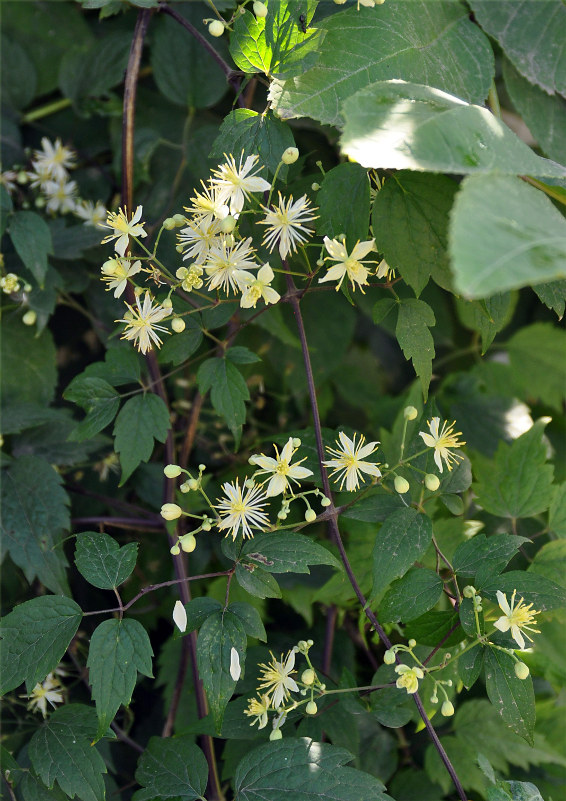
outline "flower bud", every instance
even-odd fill
[[[244,483],[245,488],[249,489],[253,489],[255,487],[255,483],[253,479],[249,478],[250,479],[246,479]]]
[[[167,478],[175,478],[179,476],[182,472],[181,466],[174,464],[168,464],[164,469],[164,473]]]
[[[306,714],[311,715],[316,715],[318,710],[316,702],[312,701],[310,701],[306,706],[305,710]]]
[[[319,184],[316,182],[314,182],[311,186],[312,191],[318,191],[320,188],[320,184]]]
[[[310,523],[316,520],[316,516],[317,516],[315,512],[312,508],[310,508],[306,510],[305,515],[305,520]]]
[[[223,35],[225,27],[223,23],[219,20],[214,20],[209,23],[208,30],[209,34],[214,37],[217,38]]]
[[[206,521],[204,522],[203,522],[201,527],[203,531],[209,532],[210,531],[212,527],[210,522]]]
[[[277,518],[280,520],[284,520],[286,519],[288,515],[286,510],[282,509],[280,510],[279,510],[277,514]]]
[[[516,676],[520,679],[523,680],[527,679],[530,673],[529,667],[524,663],[519,661],[515,663],[514,668]]]
[[[426,474],[425,477],[424,482],[427,489],[434,492],[439,488],[440,484],[440,480],[437,475],[431,474]]]
[[[37,319],[37,313],[33,310],[29,310],[22,316],[22,322],[27,326],[33,326]]]
[[[173,230],[176,226],[175,220],[173,218],[169,217],[163,221],[163,227],[167,230]]]
[[[188,221],[185,215],[179,213],[175,213],[172,218],[175,223],[176,226],[179,226],[186,225]]]
[[[300,447],[302,443],[301,439],[297,437],[293,438],[293,447],[296,448]]]
[[[280,729],[275,729],[270,733],[269,740],[272,741],[282,739],[282,733]]]
[[[283,153],[281,157],[281,161],[285,164],[289,165],[295,163],[299,156],[299,152],[298,148],[294,147],[288,147]]]
[[[173,304],[170,298],[166,298],[161,302],[161,306],[165,309],[171,309],[173,305]]]
[[[316,265],[319,267],[323,267],[324,265],[324,259],[321,258],[316,261]]]
[[[199,483],[198,479],[190,478],[187,483],[188,483],[189,489],[193,491],[197,490],[199,487]]]
[[[331,501],[328,497],[324,496],[323,497],[320,502],[322,507],[326,507],[330,506],[331,502]]]
[[[175,556],[180,554],[180,547],[176,544],[170,548],[170,553]]]
[[[190,553],[194,551],[196,547],[196,537],[191,533],[183,536],[180,540],[182,550],[186,553]]]
[[[385,664],[390,665],[394,664],[396,660],[395,653],[393,649],[390,649],[385,651],[384,656],[384,662]]]
[[[408,644],[409,648],[413,649],[414,648],[416,647],[417,643],[415,639],[409,639]]]
[[[404,477],[400,476],[396,476],[394,482],[394,486],[396,491],[400,494],[404,494],[409,491],[410,487],[409,483]]]
[[[177,504],[173,503],[164,503],[161,508],[160,513],[163,518],[170,521],[179,518],[182,514],[182,509]]]
[[[198,468],[201,473],[205,471],[206,469],[206,465],[202,463],[201,462],[198,466]]]
[[[445,717],[449,717],[454,715],[454,709],[453,705],[449,700],[445,700],[441,707],[441,714]]]
[[[418,413],[417,409],[413,406],[407,406],[404,410],[404,415],[405,419],[409,420],[413,420],[417,418]]]
[[[185,321],[181,318],[174,318],[171,322],[171,327],[175,333],[182,333],[185,329],[186,325]]]
[[[466,585],[463,589],[463,596],[466,598],[473,598],[476,594],[476,588],[471,585]]]
[[[115,274],[119,265],[119,260],[116,258],[110,258],[102,265],[101,270],[102,273],[107,276],[111,276]]]
[[[316,677],[315,671],[309,668],[302,673],[301,680],[304,684],[309,685],[313,684]]]
[[[267,16],[268,11],[267,7],[264,3],[259,0],[255,0],[253,4],[253,8],[254,14],[258,17],[263,18]]]

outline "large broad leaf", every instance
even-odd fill
[[[233,693],[236,683],[230,674],[231,652],[234,648],[238,654],[240,666],[244,667],[247,639],[245,629],[241,619],[229,610],[221,610],[209,616],[202,625],[198,635],[197,648],[198,669],[203,682],[217,731],[220,731],[225,708]]]
[[[498,332],[502,330],[510,321],[516,306],[518,298],[518,293],[505,292],[494,295],[481,301],[458,298],[456,302],[457,313],[463,325],[479,333],[482,340],[482,355],[486,352]]]
[[[488,40],[475,25],[470,22],[465,7],[458,3],[442,1],[430,3],[425,0],[416,0],[410,3],[386,3],[378,8],[353,8],[334,14],[321,22],[319,27],[326,31],[323,51],[317,64],[303,75],[283,83],[276,81],[271,85],[270,96],[277,113],[284,118],[308,116],[327,124],[340,125],[343,121],[340,108],[343,101],[368,84],[393,78],[416,82],[426,75],[430,84],[472,102],[482,102],[486,97],[493,74],[493,57]]]
[[[379,595],[389,584],[393,579],[403,576],[412,565],[426,550],[430,544],[432,537],[432,527],[430,519],[413,508],[405,507],[391,514],[384,523],[376,535],[373,552],[373,597]]]
[[[208,775],[208,766],[203,753],[194,743],[193,735],[164,739],[152,736],[146,749],[140,758],[136,771],[136,779],[143,788],[134,794],[134,801],[152,801],[156,799],[181,798],[185,801],[191,801],[202,798],[205,793]]]
[[[116,452],[120,454],[120,461],[122,469],[121,485],[122,485],[142,461],[147,462],[153,453],[154,439],[165,442],[170,424],[168,409],[161,398],[153,393],[147,393],[142,395],[137,395],[129,399],[120,410],[114,427],[115,445]]]
[[[65,570],[67,563],[63,550],[60,546],[62,532],[70,527],[70,519],[68,507],[69,499],[62,485],[62,478],[45,459],[34,456],[20,456],[3,472],[1,489],[2,499],[2,518],[1,525],[3,550],[9,550],[13,560],[23,571],[29,583],[37,576],[43,584],[54,592],[61,593],[68,592]]]
[[[252,595],[258,598],[278,598],[282,597],[278,583],[270,573],[253,563],[243,562],[239,561],[236,565],[235,575],[239,585]]]
[[[80,441],[91,438],[112,422],[118,411],[120,403],[120,397],[117,391],[107,382],[101,378],[77,376],[67,388],[64,394],[65,398],[81,406],[88,414],[72,433],[70,439]]]
[[[1,89],[4,102],[16,109],[23,109],[33,100],[37,83],[37,76],[35,68],[25,49],[18,42],[11,41],[8,37],[2,36],[0,52],[1,60]]]
[[[532,604],[535,611],[546,611],[566,607],[566,589],[545,576],[535,572],[517,571],[509,571],[498,576],[491,578],[481,586],[481,593],[496,603],[498,590],[502,592],[510,599],[515,589],[517,600],[523,598],[526,604]]]
[[[38,338],[31,327],[23,325],[18,319],[5,317],[1,327],[0,338],[0,356],[2,367],[0,378],[0,392],[3,406],[13,403],[28,402],[47,405],[53,398],[57,381],[56,356],[53,339],[49,331],[44,331]]]
[[[9,223],[9,232],[15,249],[25,265],[36,279],[38,284],[42,285],[46,274],[48,265],[47,256],[53,253],[51,234],[47,225],[43,218],[31,211],[18,211],[11,216]]]
[[[497,534],[487,538],[482,532],[469,540],[460,544],[452,557],[452,567],[459,576],[466,577],[473,577],[481,570],[484,576],[490,573],[500,573],[519,549],[523,543],[528,542],[528,538],[507,534]]]
[[[242,552],[247,558],[272,573],[310,573],[308,565],[326,564],[339,568],[340,564],[327,548],[305,535],[293,532],[282,531],[262,534],[245,543]]]
[[[428,397],[428,390],[432,374],[432,361],[435,355],[434,341],[429,328],[434,327],[436,323],[434,312],[428,304],[421,300],[413,298],[401,299],[396,329],[396,336],[406,359],[411,359],[415,371],[420,380],[425,403]]]
[[[103,759],[92,743],[97,727],[96,715],[94,709],[78,704],[69,704],[53,712],[43,726],[35,732],[29,744],[29,755],[34,769],[46,786],[52,789],[56,780],[63,792],[71,798],[76,795],[83,801],[104,801],[105,791],[102,774],[107,772]]]
[[[566,34],[566,8],[561,0],[543,0],[537,3],[530,0],[505,0],[505,2],[493,2],[493,0],[469,0],[469,4],[481,26],[498,41],[507,56],[519,71],[532,83],[536,84],[550,94],[558,93],[566,95],[566,63],[563,57]]]
[[[202,363],[198,371],[197,376],[200,391],[204,394],[210,389],[212,403],[215,409],[224,419],[238,443],[246,416],[245,401],[249,399],[249,392],[245,381],[238,369],[229,359],[215,357]]]
[[[566,482],[557,487],[554,498],[549,511],[549,528],[559,537],[566,538]]]
[[[566,334],[563,329],[558,328],[549,323],[536,323],[522,328],[509,340],[507,344],[514,380],[523,391],[524,397],[530,400],[538,399],[560,411],[566,398],[566,362],[564,355],[566,351]]]
[[[500,650],[491,648],[486,650],[485,657],[485,672],[487,693],[490,700],[509,727],[533,746],[533,738],[535,719],[535,708],[532,681],[530,677],[525,680],[518,679],[514,671],[515,661],[510,655]]]
[[[153,652],[147,632],[139,621],[131,619],[111,619],[103,622],[95,630],[91,639],[87,664],[93,696],[99,720],[97,740],[105,734],[121,704],[129,705],[136,682],[138,671],[147,677],[152,677],[152,661]]]
[[[129,577],[135,566],[137,555],[138,543],[132,542],[120,547],[116,541],[106,533],[82,532],[77,535],[77,542],[75,554],[75,562],[78,569],[85,579],[92,585],[101,589],[112,589],[117,587]]]
[[[344,749],[324,743],[318,743],[306,738],[290,738],[264,745],[248,753],[237,766],[235,777],[236,801],[324,801],[384,801],[389,798],[383,792],[385,786],[376,778],[358,770],[342,766],[352,761],[352,755]]]
[[[349,253],[358,241],[367,240],[368,222],[370,210],[370,189],[367,172],[358,165],[345,163],[337,166],[326,173],[316,198],[319,208],[316,226],[318,235],[336,238],[345,234]],[[348,203],[344,204],[344,198],[348,198]]]
[[[0,651],[0,696],[18,686],[25,681],[29,693],[37,683],[44,680],[48,673],[56,668],[77,630],[82,617],[82,610],[73,600],[60,596],[41,596],[16,606],[12,612],[3,618],[0,627],[0,635],[3,642]]]
[[[544,194],[515,177],[507,176],[470,176],[463,181],[452,211],[449,238],[456,289],[468,298],[486,298],[498,292],[566,277],[566,220]]]
[[[379,606],[379,615],[381,622],[392,622],[414,620],[427,612],[434,607],[442,594],[443,586],[442,580],[434,571],[427,568],[413,568],[403,577],[393,582]]]
[[[552,502],[554,494],[552,465],[546,463],[547,457],[546,446],[542,439],[548,418],[538,421],[525,433],[518,438],[510,445],[500,441],[494,462],[480,461],[475,466],[478,480],[474,487],[478,504],[491,514],[511,518],[530,517],[547,510]]]
[[[121,82],[127,63],[131,45],[131,35],[126,32],[115,31],[102,37],[78,50],[72,50],[62,59],[59,75],[59,86],[63,94],[71,100],[78,113],[89,113],[92,99],[107,95],[108,91]]]
[[[523,174],[562,178],[566,176],[566,168],[538,156],[508,128],[485,108],[467,103],[457,97],[426,85],[396,81],[377,82],[357,92],[343,103],[344,129],[341,139],[341,149],[346,155],[366,167],[467,174],[491,172],[514,175]]]
[[[566,540],[554,540],[547,543],[538,551],[528,569],[531,572],[548,578],[564,588],[566,587]]]

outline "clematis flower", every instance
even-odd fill
[[[121,209],[116,213],[112,212],[108,212],[107,221],[100,227],[111,228],[114,232],[103,239],[101,244],[105,244],[115,240],[114,249],[120,256],[124,256],[129,244],[129,237],[145,238],[147,235],[143,227],[144,223],[140,222],[143,211],[143,207],[139,204],[131,220],[128,221],[127,212],[127,208]]]
[[[534,633],[540,633],[540,631],[533,628],[530,624],[535,622],[535,616],[541,613],[537,611],[531,611],[533,604],[525,604],[522,597],[515,606],[515,599],[517,591],[516,588],[513,592],[510,606],[507,600],[506,596],[503,592],[498,590],[496,594],[499,606],[504,613],[494,624],[497,629],[503,632],[510,631],[512,637],[521,649],[525,649],[525,642],[522,631],[530,631]],[[532,638],[525,633],[525,637],[532,642]]]
[[[314,209],[310,207],[310,202],[305,195],[294,202],[292,195],[286,201],[279,192],[279,205],[274,205],[271,209],[261,206],[267,217],[259,223],[267,226],[263,242],[271,252],[278,243],[281,258],[285,259],[290,252],[296,252],[298,246],[305,242],[312,232],[305,224],[315,219]]]
[[[211,172],[215,176],[212,180],[213,185],[217,188],[220,201],[225,204],[229,204],[230,214],[237,215],[243,208],[245,201],[249,199],[250,193],[255,193],[269,191],[271,184],[256,175],[260,170],[252,171],[259,159],[258,155],[249,155],[243,163],[243,152],[237,167],[233,156],[224,154],[227,162]]]
[[[226,496],[218,500],[216,507],[219,513],[220,520],[217,524],[219,531],[228,530],[234,541],[241,530],[243,538],[253,538],[252,528],[263,530],[269,525],[269,518],[263,510],[268,498],[257,484],[244,494],[237,478],[234,483],[226,482],[221,486]]]
[[[375,249],[375,240],[357,242],[350,255],[343,242],[324,236],[324,244],[329,255],[325,258],[337,262],[329,268],[327,273],[323,278],[319,279],[319,283],[338,280],[336,290],[339,290],[345,277],[348,276],[354,291],[358,285],[363,294],[363,286],[368,284],[367,278],[370,270],[364,265],[373,262],[361,261],[368,253]]]
[[[424,672],[418,667],[412,667],[403,664],[395,666],[395,672],[400,675],[396,682],[396,686],[401,689],[405,688],[408,694],[415,694],[418,690],[418,681],[424,678]]]
[[[449,471],[451,471],[453,464],[464,458],[462,454],[455,454],[451,453],[450,448],[459,448],[466,444],[465,442],[459,442],[457,439],[461,432],[454,433],[455,420],[450,426],[445,420],[441,430],[439,431],[440,417],[434,417],[428,424],[430,433],[423,432],[419,432],[423,440],[428,447],[434,448],[434,459],[437,466],[441,473],[443,472],[442,460],[444,460]]]
[[[285,445],[280,455],[276,445],[274,445],[277,458],[268,457],[263,454],[252,456],[253,463],[261,468],[255,475],[272,474],[266,492],[266,497],[272,497],[284,493],[290,488],[290,479],[298,484],[300,480],[312,475],[312,471],[306,468],[301,467],[300,464],[306,457],[293,465],[289,464],[298,449],[293,447],[293,438],[291,437]]]
[[[140,297],[136,297],[136,308],[126,303],[128,310],[125,317],[115,321],[126,323],[126,328],[121,338],[133,341],[140,352],[144,354],[152,348],[154,344],[158,347],[163,343],[156,331],[169,333],[165,327],[157,325],[161,320],[170,315],[170,310],[158,305],[153,306],[153,299],[150,293],[146,292],[142,305]]]
[[[231,290],[243,292],[248,284],[255,277],[247,271],[257,269],[258,265],[253,259],[254,252],[251,246],[251,237],[234,244],[229,244],[230,239],[223,239],[218,243],[213,245],[208,254],[204,267],[209,279],[208,287],[210,290],[221,288],[227,293]]]
[[[365,473],[378,478],[382,475],[377,464],[362,460],[376,451],[379,443],[374,441],[364,445],[365,438],[362,434],[356,444],[356,435],[351,439],[343,432],[339,432],[339,440],[341,447],[337,448],[327,448],[328,453],[336,457],[328,461],[324,461],[324,465],[333,469],[332,477],[337,473],[343,474],[336,479],[340,481],[340,491],[345,483],[348,491],[358,490],[361,474]]]
[[[36,684],[29,696],[21,696],[29,699],[27,706],[28,710],[33,711],[40,711],[44,718],[47,716],[47,702],[54,708],[57,704],[61,704],[65,701],[62,693],[63,687],[52,671],[43,682]]]
[[[298,692],[299,688],[295,681],[290,675],[294,673],[295,657],[295,650],[291,649],[283,663],[283,654],[281,657],[281,661],[277,661],[271,653],[272,659],[267,665],[263,664],[260,665],[262,675],[259,689],[266,689],[267,693],[270,697],[270,702],[274,709],[278,709],[289,696],[291,692]]]
[[[263,299],[266,305],[278,303],[280,297],[279,293],[269,285],[275,276],[268,262],[259,269],[256,279],[245,279],[245,286],[240,303],[241,308],[255,308],[258,300]]]
[[[252,726],[258,723],[258,731],[267,725],[268,719],[268,711],[270,707],[270,700],[268,694],[260,695],[260,698],[251,698],[249,701],[248,708],[244,710],[244,714],[255,719],[249,724]]]

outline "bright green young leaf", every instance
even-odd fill
[[[320,801],[385,801],[384,786],[378,779],[366,773],[343,765],[352,761],[352,755],[344,749],[325,743],[315,742],[306,738],[286,738],[282,740],[263,745],[245,755],[237,767],[234,781],[236,790],[236,801],[309,801],[315,798]]]
[[[375,82],[393,78],[408,81],[419,81],[426,75],[431,85],[471,102],[482,103],[488,92],[493,73],[493,57],[489,43],[478,27],[469,21],[466,9],[458,3],[416,1],[409,3],[386,3],[377,9],[352,7],[329,17],[319,23],[319,27],[326,32],[323,49],[317,64],[303,75],[283,82],[273,81],[269,96],[277,114],[284,118],[308,116],[330,125],[342,125],[341,103],[359,90]]]
[[[451,560],[455,572],[461,577],[474,577],[480,569],[484,571],[486,567],[494,574],[500,573],[519,549],[522,544],[529,541],[528,538],[507,534],[496,534],[487,538],[484,533],[479,533],[471,539],[459,545]]]
[[[462,655],[458,661],[458,676],[466,688],[470,689],[479,677],[484,663],[484,647],[478,644]]]
[[[486,298],[498,292],[566,277],[566,221],[547,196],[518,179],[510,176],[487,175],[467,177],[462,184],[452,211],[449,237],[456,288],[465,296],[471,298]]]
[[[311,537],[294,532],[281,531],[258,535],[254,538],[245,542],[242,552],[248,559],[272,573],[310,573],[308,565],[326,564],[339,568],[340,564],[327,548],[315,541]]]
[[[378,250],[383,254],[388,264],[398,270],[402,277],[413,289],[418,297],[428,283],[430,275],[441,287],[450,288],[447,245],[448,217],[457,188],[455,182],[443,175],[423,175],[409,171],[398,171],[387,180],[376,196],[373,208],[372,225]]]
[[[193,736],[181,736],[172,738],[164,738],[152,737],[146,749],[139,760],[135,776],[142,789],[135,792],[133,801],[154,801],[154,799],[177,799],[181,798],[185,801],[192,801],[202,798],[205,792],[208,776],[208,766],[203,753],[195,744]]]
[[[0,356],[2,367],[0,378],[0,391],[3,405],[7,405],[11,402],[17,403],[28,402],[48,405],[53,398],[57,381],[57,372],[55,362],[56,355],[53,339],[49,331],[43,331],[40,337],[36,337],[32,328],[22,324],[13,317],[9,319],[5,318],[1,327],[0,340]]]
[[[393,582],[389,588],[379,606],[379,617],[382,622],[410,621],[421,616],[434,607],[442,594],[443,584],[442,579],[432,570],[425,568],[412,568],[403,577]]]
[[[18,43],[5,36],[2,36],[0,49],[1,63],[1,91],[4,103],[16,109],[23,109],[34,99],[37,82],[37,76],[35,68],[25,49]]]
[[[429,328],[434,327],[436,323],[435,315],[431,307],[422,300],[409,298],[401,300],[396,328],[397,339],[406,359],[411,359],[415,371],[420,380],[425,403],[428,397],[428,390],[432,374],[432,361],[435,355],[434,342]]]
[[[64,394],[65,398],[81,406],[88,414],[71,434],[71,439],[79,442],[91,438],[112,422],[118,411],[120,403],[119,393],[107,382],[100,378],[77,376],[69,385]]]
[[[255,564],[248,562],[237,562],[235,575],[239,585],[252,595],[258,598],[281,598],[281,591],[277,582],[273,576],[268,572]]]
[[[122,584],[131,574],[136,564],[138,545],[135,541],[120,547],[114,539],[105,533],[87,532],[82,532],[77,535],[76,542],[75,563],[79,571],[90,584],[101,589],[113,589]]]
[[[237,682],[230,675],[231,655],[232,648],[237,651],[242,672],[244,667],[247,639],[244,626],[240,618],[228,610],[221,610],[211,615],[205,620],[200,629],[197,642],[197,656],[199,672],[203,682],[217,731],[221,730],[222,722],[225,708],[233,693]]]
[[[553,466],[546,463],[547,457],[546,447],[542,439],[547,419],[541,419],[510,445],[500,441],[493,463],[484,460],[476,462],[477,483],[473,484],[478,504],[491,514],[513,518],[530,517],[547,510],[553,500],[554,488],[552,484],[553,476]]]
[[[154,439],[165,442],[170,424],[169,414],[163,400],[155,394],[149,392],[145,394],[135,395],[125,403],[119,413],[114,426],[115,450],[119,454],[122,470],[121,485],[125,482],[142,461],[147,462],[152,454],[154,446]]]
[[[547,611],[566,607],[566,589],[543,575],[535,572],[517,570],[504,573],[496,577],[489,578],[487,582],[481,586],[481,594],[497,604],[497,591],[499,590],[505,594],[509,602],[514,590],[516,590],[516,603],[522,597],[526,604],[533,604],[533,610],[540,611]]]
[[[41,287],[43,284],[48,266],[47,256],[53,253],[51,235],[49,229],[44,219],[34,212],[28,211],[17,211],[10,217],[9,226],[9,231],[12,242],[16,251],[27,268],[32,274]]]
[[[566,334],[563,329],[557,328],[548,323],[536,323],[522,328],[507,342],[507,346],[514,378],[527,399],[540,399],[560,411],[566,398],[566,361],[564,357],[566,350]]]
[[[77,630],[82,617],[82,610],[72,599],[60,596],[48,595],[34,598],[19,605],[1,620],[0,632],[3,642],[0,652],[1,668],[0,673],[1,695],[25,682],[29,693],[37,683],[44,680],[48,673],[55,669],[59,663]]]
[[[120,620],[114,618],[103,622],[95,630],[91,638],[87,665],[99,722],[96,739],[100,739],[105,734],[121,704],[129,705],[136,682],[138,671],[148,677],[152,678],[152,661],[153,652],[147,632],[139,621],[129,618]]]
[[[566,177],[566,168],[538,156],[504,124],[483,107],[466,103],[458,97],[426,85],[396,81],[379,81],[351,95],[343,104],[344,128],[341,140],[341,149],[348,157],[369,168],[396,169],[464,174],[482,173],[517,174],[562,178]]]
[[[69,704],[53,712],[33,736],[29,744],[29,755],[34,769],[47,787],[53,788],[55,780],[69,798],[77,796],[83,801],[104,801],[105,789],[102,774],[107,772],[103,759],[91,742],[96,737],[97,725],[95,709],[79,704]]]
[[[213,407],[225,420],[238,444],[241,433],[241,429],[246,418],[246,409],[244,401],[249,400],[249,392],[245,381],[238,369],[233,363],[226,358],[211,358],[202,363],[197,374],[200,392],[204,394],[211,388],[211,399]]]
[[[246,602],[234,602],[229,605],[229,610],[240,619],[248,636],[254,637],[263,641],[267,641],[267,637],[261,617],[257,609]]]
[[[185,632],[187,634],[199,628],[210,615],[222,609],[222,604],[218,601],[209,597],[199,597],[191,600],[184,606],[187,617],[187,624]]]
[[[332,239],[337,238],[342,234],[346,234],[346,246],[349,253],[358,241],[368,240],[368,225],[370,209],[370,189],[367,172],[358,165],[350,163],[345,163],[337,166],[326,173],[317,194],[318,218],[316,222],[317,234],[321,236],[327,236]],[[344,198],[348,198],[348,203],[344,204]]]
[[[430,544],[432,537],[432,527],[430,519],[413,508],[404,507],[390,515],[381,527],[376,535],[373,552],[373,597],[378,596],[390,583],[393,579],[403,576],[418,558],[424,554]]]
[[[237,161],[242,153],[244,158],[253,155],[259,155],[259,164],[265,166],[261,173],[264,178],[274,174],[280,162],[282,153],[288,148],[295,145],[293,135],[289,126],[276,118],[270,110],[262,114],[250,109],[240,108],[229,113],[223,120],[218,137],[214,142],[210,156],[220,159],[226,154],[233,154]],[[279,172],[279,178],[285,178],[287,169],[284,165]]]
[[[566,538],[566,483],[562,483],[556,490],[554,498],[549,511],[549,528],[558,536],[562,538]]]
[[[56,593],[68,594],[65,570],[67,563],[64,552],[60,546],[62,532],[69,529],[70,521],[68,506],[69,498],[62,486],[62,478],[45,459],[31,455],[17,457],[3,473],[1,485],[2,501],[2,517],[1,526],[3,551],[9,550],[12,559],[23,571],[29,583],[37,576],[43,584]]]
[[[566,96],[566,64],[561,56],[566,38],[566,8],[561,0],[546,0],[538,3],[528,2],[524,0],[507,0],[503,3],[490,0],[470,0],[470,5],[479,23],[487,33],[498,41],[506,55],[520,72],[532,83],[536,84],[551,95],[557,92]]]
[[[533,746],[533,738],[535,719],[534,693],[531,679],[522,680],[517,677],[514,670],[515,660],[509,655],[498,649],[488,648],[485,654],[485,673],[487,694],[490,700],[507,725]]]
[[[548,542],[538,551],[528,569],[530,572],[544,576],[566,589],[566,540],[561,539]]]

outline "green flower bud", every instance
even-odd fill
[[[330,506],[331,502],[331,501],[328,497],[324,496],[323,497],[320,502],[322,507],[326,507]]]
[[[197,490],[199,486],[199,482],[197,479],[191,478],[190,478],[187,483],[188,483],[189,489],[193,491]]]
[[[165,309],[170,309],[174,306],[170,298],[166,298],[161,302],[161,306]]]
[[[280,729],[275,729],[270,733],[269,740],[272,741],[282,739],[282,733]]]
[[[294,438],[293,439],[293,447],[297,448],[301,446],[301,439],[297,437],[296,437]]]
[[[306,714],[311,715],[316,715],[318,710],[316,702],[312,701],[310,701],[306,706],[305,710]]]
[[[320,188],[320,184],[319,184],[316,182],[314,182],[311,186],[312,191],[318,191]]]
[[[454,715],[454,709],[453,705],[449,700],[445,700],[441,707],[441,714],[445,717],[449,717]]]
[[[182,226],[187,224],[187,219],[184,214],[177,213],[175,214],[174,214],[172,218],[174,221],[176,226]]]
[[[315,512],[312,508],[311,508],[310,508],[306,510],[305,515],[305,519],[308,523],[315,521],[317,516]]]
[[[431,491],[435,491],[439,488],[440,484],[440,480],[437,475],[431,474],[426,474],[424,481],[426,488]]]
[[[253,4],[253,8],[254,14],[258,17],[263,18],[267,16],[268,12],[267,6],[262,2],[260,0],[256,0]]]
[[[173,503],[164,503],[161,508],[160,513],[163,518],[170,521],[179,518],[183,513],[181,508],[177,504]]]
[[[410,487],[409,483],[404,477],[400,476],[396,476],[394,482],[394,486],[396,491],[400,494],[404,494],[409,491]]]
[[[172,555],[176,555],[175,556],[180,554],[180,548],[176,543],[175,545],[171,547],[170,552]]]
[[[217,20],[212,20],[208,27],[208,31],[210,35],[216,38],[220,37],[223,35],[225,27],[221,21]]]
[[[518,678],[522,680],[526,680],[530,673],[529,667],[524,663],[519,661],[515,663],[514,667],[515,673]]]
[[[466,585],[463,589],[463,594],[465,598],[473,598],[476,594],[476,588],[471,585]]]
[[[417,643],[415,639],[409,639],[408,644],[409,648],[413,649],[414,648],[416,647]]]
[[[33,310],[29,310],[22,316],[22,322],[27,326],[32,326],[36,323],[37,317],[37,313]]]
[[[301,680],[304,684],[308,685],[312,685],[314,682],[316,677],[315,670],[308,668],[302,673]]]
[[[173,230],[176,226],[175,221],[173,218],[169,217],[163,221],[163,227],[167,230]]]
[[[174,464],[168,464],[164,469],[164,473],[167,478],[175,478],[179,476],[182,472],[181,466]]]
[[[288,165],[292,164],[296,162],[299,156],[299,152],[298,148],[294,147],[288,147],[283,153],[281,157],[282,162]]]
[[[182,333],[185,329],[186,325],[185,321],[181,318],[174,318],[171,322],[171,327],[175,333]]]
[[[396,660],[395,653],[393,649],[390,649],[385,651],[384,656],[384,662],[385,664],[390,665],[394,664]]]
[[[227,234],[231,234],[234,230],[236,226],[236,219],[231,215],[227,215],[220,223],[220,229],[223,233]]]
[[[407,406],[404,410],[404,415],[405,419],[409,420],[413,420],[417,418],[418,413],[417,409],[413,406]]]
[[[183,536],[180,540],[181,545],[182,549],[185,553],[190,553],[194,551],[196,547],[196,537],[191,533]]]

